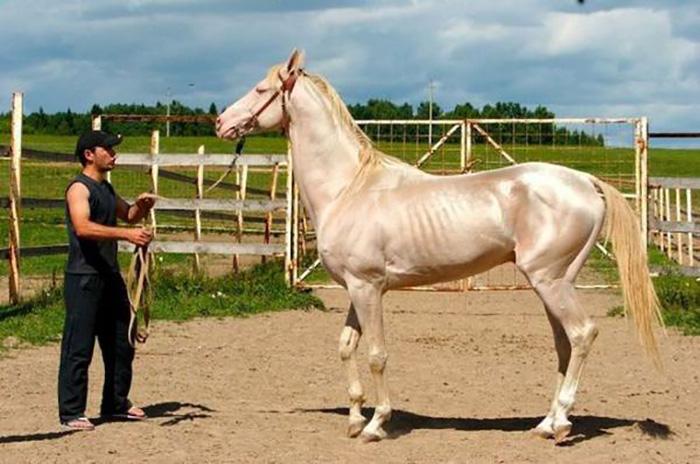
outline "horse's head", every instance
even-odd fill
[[[265,78],[256,84],[248,93],[228,107],[218,116],[216,123],[216,132],[218,137],[228,139],[235,139],[250,133],[271,130],[281,126],[285,128],[288,122],[288,117],[285,106],[290,93],[293,89],[302,68],[304,57],[303,52],[294,50],[286,62],[272,67]]]

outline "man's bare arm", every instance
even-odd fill
[[[151,232],[142,228],[131,229],[107,226],[90,221],[89,192],[86,186],[76,181],[68,190],[66,194],[66,200],[71,220],[77,236],[81,238],[93,240],[127,240],[137,245],[147,245],[151,240]]]

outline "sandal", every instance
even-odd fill
[[[95,429],[95,425],[86,417],[83,416],[63,422],[61,423],[62,427],[68,430],[77,431],[92,431]]]
[[[147,416],[143,410],[137,407],[133,406],[126,411],[127,412],[113,414],[111,417],[122,419],[138,421],[147,419]]]

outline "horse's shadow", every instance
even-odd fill
[[[436,430],[451,429],[459,431],[483,431],[494,430],[508,432],[520,432],[529,431],[537,425],[543,417],[472,418],[436,417],[418,414],[402,410],[393,410],[391,421],[385,426],[390,439],[409,434],[415,430]],[[636,426],[643,434],[654,438],[665,439],[669,438],[673,433],[668,425],[649,419],[643,420],[627,419],[589,415],[577,415],[572,417],[573,427],[571,437],[561,445],[568,446],[597,437],[610,434],[609,430],[622,427]],[[349,412],[348,408],[323,408],[321,409],[298,409],[294,412],[335,414],[347,416]],[[363,408],[363,415],[370,418],[374,411],[370,408]]]
[[[173,401],[157,403],[143,407],[144,411],[150,419],[168,418],[158,425],[163,426],[173,426],[184,421],[191,421],[211,417],[211,413],[216,411],[206,406],[200,404],[186,403]],[[75,433],[87,433],[70,430],[62,430],[60,431],[45,432],[30,434],[0,436],[0,444],[28,442],[35,442],[59,439]],[[90,420],[97,426],[110,422],[123,421],[126,419],[116,419],[97,417]]]

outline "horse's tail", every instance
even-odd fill
[[[617,262],[623,295],[625,315],[631,315],[633,320],[641,343],[657,367],[661,366],[659,351],[654,329],[658,325],[663,327],[663,321],[660,309],[660,304],[650,277],[647,261],[647,251],[643,246],[637,217],[622,194],[616,188],[594,177],[594,182],[603,194],[606,204],[605,227],[605,237],[612,242],[613,252]]]

